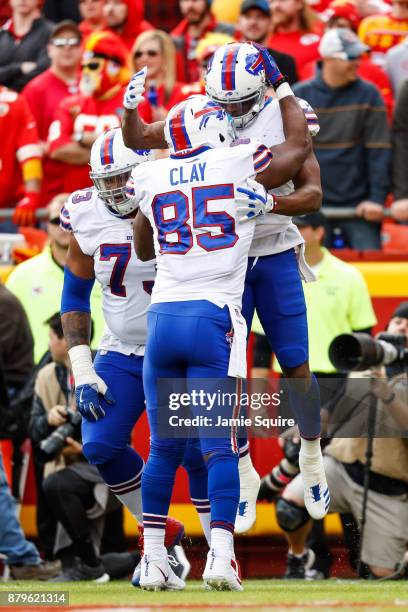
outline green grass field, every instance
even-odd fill
[[[200,581],[188,581],[185,592],[160,592],[154,593],[144,592],[132,587],[125,581],[114,581],[104,585],[97,585],[88,582],[50,585],[38,582],[9,582],[0,585],[0,593],[6,590],[31,592],[35,591],[54,590],[69,591],[69,606],[77,609],[83,606],[94,608],[101,606],[113,611],[122,606],[141,608],[145,611],[169,608],[174,609],[216,610],[221,609],[282,610],[289,609],[297,611],[316,609],[329,612],[333,610],[367,611],[408,610],[408,585],[406,581],[380,583],[364,581],[333,580],[312,582],[272,580],[246,580],[244,584],[245,589],[243,593],[217,592],[208,592],[203,590]],[[54,607],[46,610],[59,610]]]

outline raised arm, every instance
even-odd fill
[[[125,109],[122,121],[122,130],[124,143],[128,148],[147,149],[164,149],[168,147],[164,136],[164,122],[160,121],[151,124],[147,124],[143,122],[138,113],[137,107],[143,99],[145,89],[144,85],[146,76],[146,67],[133,76],[127,87],[124,97],[123,105]]]

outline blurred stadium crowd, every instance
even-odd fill
[[[321,280],[321,294],[309,290],[305,298],[317,321],[309,321],[312,351],[311,369],[322,377],[338,376],[326,357],[329,344],[337,332],[370,331],[376,320],[364,282],[355,270],[331,256],[322,246],[380,251],[383,221],[394,228],[392,234],[399,250],[408,254],[408,0],[195,0],[36,0],[12,0],[0,3],[0,233],[17,233],[21,227],[37,226],[45,210],[47,245],[41,254],[16,267],[0,290],[0,341],[6,349],[0,352],[0,391],[6,389],[8,397],[0,397],[2,403],[23,416],[7,430],[7,419],[1,418],[1,430],[20,442],[29,434],[35,446],[38,504],[37,527],[46,563],[41,563],[36,547],[26,541],[17,522],[11,531],[8,562],[15,578],[50,578],[72,563],[72,540],[76,541],[75,553],[89,566],[89,540],[103,553],[103,562],[110,576],[127,575],[135,566],[139,554],[126,552],[122,523],[122,510],[92,467],[78,460],[82,448],[75,436],[75,420],[66,408],[72,404],[72,376],[58,312],[69,236],[59,228],[59,213],[68,193],[90,185],[89,166],[91,144],[107,129],[121,124],[123,94],[132,73],[147,65],[147,95],[138,112],[147,123],[164,119],[171,106],[195,93],[204,93],[204,74],[214,50],[228,42],[251,40],[267,46],[298,95],[308,101],[316,111],[322,129],[314,139],[314,150],[320,165],[323,190],[323,211],[298,222],[306,242],[306,256]],[[271,357],[260,328],[255,326],[255,377],[268,376]],[[292,577],[302,578],[312,565],[308,554],[304,557],[304,538],[309,534],[302,523],[301,545],[292,542]],[[56,428],[72,424],[72,430],[65,434],[68,446],[61,455],[39,447]],[[100,338],[103,327],[100,288],[95,286],[92,296],[95,341]],[[399,540],[394,547],[400,553],[408,538],[398,521],[389,539]],[[407,478],[391,471],[383,477],[404,482],[394,495],[407,496]],[[394,317],[403,321],[400,331],[408,337],[408,308],[406,304]],[[263,499],[274,500],[273,477],[263,485]],[[326,278],[338,278],[338,294],[323,289]],[[12,499],[0,498],[0,513],[8,512]],[[352,523],[352,509],[344,508],[345,522]],[[316,567],[320,577],[328,575],[327,565]],[[378,397],[389,398],[389,390],[380,389]],[[0,488],[8,487],[0,471]],[[405,440],[401,453],[408,460]],[[109,513],[108,530],[102,519]],[[56,550],[66,552],[55,561]]]

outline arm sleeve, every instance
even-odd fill
[[[402,88],[396,104],[393,125],[393,167],[392,171],[393,183],[393,187],[395,199],[408,198],[408,80]]]
[[[381,95],[377,89],[373,89],[372,93],[371,102],[367,111],[364,129],[364,144],[366,151],[367,169],[369,189],[369,200],[383,205],[390,190],[390,171],[391,155],[390,134],[387,119],[386,109]]]
[[[36,391],[34,394],[28,427],[28,433],[35,445],[39,445],[42,440],[47,437],[51,431],[47,418],[47,414],[40,396]]]
[[[24,97],[20,96],[18,101],[19,107],[19,128],[18,139],[16,143],[16,154],[20,164],[32,159],[38,159],[42,157],[42,155],[36,123],[27,102]]]
[[[350,297],[349,312],[348,316],[350,324],[351,330],[358,330],[373,327],[377,322],[368,289],[364,279],[360,272],[356,269],[353,269],[349,272],[352,273],[352,279],[350,285]]]

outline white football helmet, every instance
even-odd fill
[[[220,104],[233,118],[234,124],[237,129],[243,129],[253,120],[265,104],[265,96],[267,87],[264,68],[261,56],[257,48],[250,43],[237,43],[233,42],[220,47],[214,54],[208,63],[206,78],[206,94]]]
[[[165,122],[164,134],[171,153],[179,153],[189,154],[203,146],[218,147],[228,146],[236,137],[231,118],[221,106],[205,95],[194,95],[170,109]]]
[[[143,162],[155,159],[150,150],[135,150],[125,147],[123,140],[121,128],[114,128],[107,131],[96,139],[91,150],[90,163],[91,167],[90,176],[100,197],[112,213],[121,217],[128,215],[138,208],[138,204],[130,195],[126,187],[127,182],[134,167]]]

